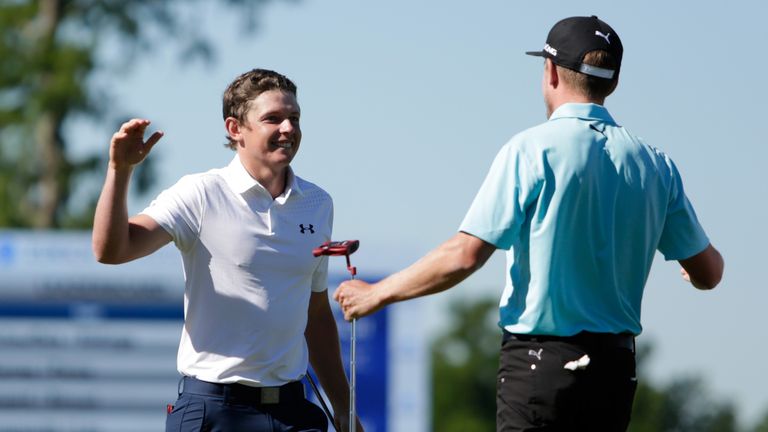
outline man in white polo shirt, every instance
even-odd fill
[[[227,167],[185,177],[157,197],[142,213],[128,218],[126,200],[132,169],[145,158],[164,133],[155,131],[145,142],[144,134],[150,122],[143,119],[129,120],[112,137],[107,175],[96,210],[93,232],[93,251],[101,263],[119,264],[148,255],[172,240],[182,255],[185,275],[184,322],[178,355],[178,370],[183,376],[183,390],[168,414],[166,431],[216,430],[221,431],[325,431],[328,425],[322,410],[305,399],[301,380],[310,361],[333,406],[337,431],[348,429],[349,390],[342,364],[337,330],[327,296],[327,257],[313,258],[312,249],[331,238],[333,211],[332,198],[319,187],[296,176],[289,166],[301,144],[300,112],[295,85],[287,77],[269,70],[254,69],[234,79],[223,95],[223,115],[229,144],[236,155]]]
[[[515,135],[499,152],[459,229],[459,233],[412,266],[371,286],[358,280],[343,283],[334,294],[348,319],[367,315],[388,304],[449,289],[478,269],[497,248],[507,251],[506,285],[501,295],[499,321],[503,336],[497,385],[497,431],[624,431],[628,425],[636,386],[634,337],[641,333],[640,310],[644,287],[657,249],[668,260],[680,261],[684,278],[700,289],[712,289],[720,282],[724,263],[718,251],[712,246],[684,192],[681,176],[670,157],[628,132],[614,120],[603,104],[617,86],[623,50],[619,37],[608,24],[594,16],[565,18],[552,27],[543,50],[528,54],[545,57],[542,85],[548,121]]]

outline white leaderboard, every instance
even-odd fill
[[[180,322],[148,323],[135,322],[46,319],[1,319],[0,359],[0,431],[146,431],[161,430],[164,422],[166,404],[173,402],[178,375],[175,369],[176,349],[180,332]]]
[[[183,322],[183,285],[181,259],[172,245],[149,257],[121,266],[100,265],[92,258],[89,232],[36,232],[0,230],[0,432],[74,432],[163,431],[167,404],[174,402],[179,378],[176,368],[176,355]],[[361,370],[362,377],[381,384],[374,388],[358,381],[360,404],[368,413],[367,432],[403,431],[418,432],[429,430],[427,342],[416,324],[422,319],[416,306],[404,304],[390,310],[383,324],[376,324],[379,332],[361,345],[371,351],[358,352],[358,359],[371,357],[370,371]],[[339,326],[343,336],[345,330],[343,321]]]

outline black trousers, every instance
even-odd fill
[[[637,386],[634,341],[630,336],[620,340],[614,335],[586,334],[568,338],[505,335],[501,351],[497,383],[497,432],[528,431],[546,432],[563,431],[617,432],[626,430],[630,420],[633,399]]]

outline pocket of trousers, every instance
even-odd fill
[[[205,404],[202,399],[186,395],[182,395],[176,402],[166,419],[166,432],[179,432],[198,431],[202,430],[202,426],[205,418]]]

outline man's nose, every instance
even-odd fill
[[[295,127],[291,120],[292,119],[285,119],[281,122],[280,127],[280,129],[279,129],[281,133],[289,133],[294,131]]]

